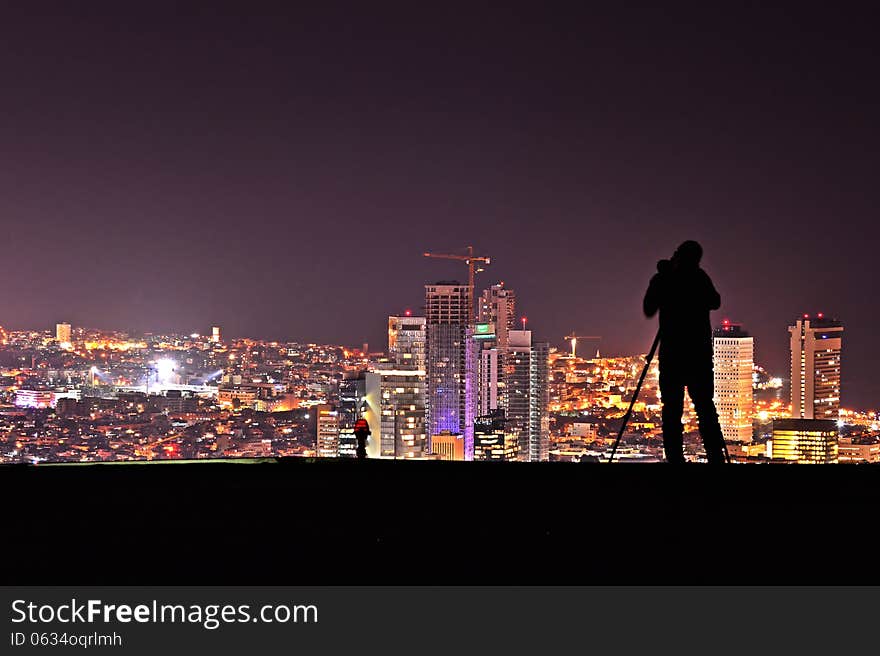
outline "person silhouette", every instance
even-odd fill
[[[359,418],[355,424],[353,431],[355,435],[357,443],[356,448],[356,459],[363,460],[367,458],[367,451],[366,447],[368,438],[371,433],[368,423],[364,418]]]
[[[700,434],[709,464],[720,464],[725,462],[723,438],[714,401],[713,348],[710,311],[720,308],[720,297],[709,276],[700,266],[703,250],[699,243],[688,239],[679,246],[670,260],[660,260],[657,264],[657,272],[650,281],[643,303],[645,317],[653,317],[659,310],[659,384],[662,403],[662,428],[665,457],[668,463],[684,463],[682,418],[685,387],[687,388],[696,410]]]

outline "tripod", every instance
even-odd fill
[[[634,391],[632,398],[627,411],[624,416],[620,429],[608,461],[609,463],[613,462],[615,454],[631,415],[635,403],[654,356],[660,340],[660,332],[659,328],[647,355],[645,364]],[[722,443],[726,462],[730,464],[730,458],[726,443],[722,437]]]

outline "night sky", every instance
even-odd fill
[[[522,6],[433,3],[305,9],[314,4],[27,2],[0,10],[0,224],[2,228],[0,323],[8,328],[48,328],[61,319],[89,327],[190,332],[221,324],[227,335],[384,346],[386,315],[422,305],[424,283],[465,276],[464,265],[422,258],[423,250],[460,251],[470,243],[494,261],[477,283],[507,282],[538,336],[560,346],[569,330],[602,335],[604,353],[645,352],[656,327],[641,315],[641,298],[656,263],[685,238],[699,239],[706,249],[704,264],[722,295],[721,317],[741,323],[756,336],[757,360],[788,376],[788,323],[801,313],[822,311],[845,321],[843,405],[880,406],[875,327],[880,315],[874,288],[878,237],[878,56],[874,20],[827,6],[824,14],[800,6],[768,10],[761,2],[729,14],[727,8],[588,8],[532,2]]]

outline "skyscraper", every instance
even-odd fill
[[[380,442],[379,457],[420,458],[428,453],[429,441],[427,437],[425,414],[425,377],[426,321],[424,317],[406,316],[388,316],[388,351],[391,362],[377,366],[366,376],[368,400],[378,404],[378,438]]]
[[[478,303],[478,322],[494,325],[498,345],[505,348],[508,344],[508,333],[515,328],[515,292],[504,287],[504,283],[500,282],[483,291]]]
[[[550,347],[548,342],[533,342],[530,357],[529,452],[528,461],[545,461],[549,460],[550,441],[549,436],[550,429],[549,398],[549,361]]]
[[[793,418],[837,420],[839,415],[841,387],[841,355],[843,324],[835,319],[825,318],[821,313],[811,319],[808,314],[797,320],[794,326],[789,326],[791,361],[791,398]]]
[[[221,328],[218,326],[213,326],[212,329],[211,343],[221,343]]]
[[[724,439],[735,442],[748,442],[752,441],[753,400],[754,339],[739,325],[725,320],[713,333],[713,353],[715,402]]]
[[[56,326],[56,339],[60,344],[67,345],[71,345],[71,325],[68,323],[58,323]]]
[[[388,316],[388,341],[389,355],[392,362],[399,367],[410,367],[421,370],[425,369],[426,325],[426,317],[400,316]]]
[[[357,420],[361,418],[363,410],[366,409],[366,379],[364,371],[346,373],[339,383],[338,392],[338,401],[335,407],[338,413],[339,425],[338,457],[346,457],[355,458],[357,442],[353,429]],[[375,441],[379,439],[378,433],[375,438],[370,437]]]
[[[469,289],[467,285],[456,282],[439,282],[432,285],[426,285],[425,319],[426,323],[426,369],[427,379],[426,418],[428,435],[436,435],[445,431],[464,435],[466,458],[473,453],[473,425],[468,426],[468,417],[474,414],[468,407],[469,400],[475,402],[474,391],[475,381],[468,376],[467,341],[471,310]]]
[[[390,364],[377,366],[365,375],[366,399],[369,409],[366,418],[372,429],[367,451],[370,457],[396,458],[419,458],[427,453],[428,443],[425,425],[425,371],[420,369],[398,368]]]
[[[339,418],[338,414],[331,405],[326,404],[322,404],[315,407],[317,415],[316,422],[316,449],[318,457],[338,457]]]
[[[517,441],[517,461],[540,461],[549,459],[549,344],[543,342],[533,343],[531,330],[509,330],[507,348],[489,344],[480,352],[480,368],[478,377],[480,382],[479,407],[480,415],[486,416],[501,410],[506,417],[506,431],[515,436]]]

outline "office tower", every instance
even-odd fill
[[[754,339],[738,325],[725,320],[713,333],[714,398],[724,439],[730,442],[748,442],[752,441],[753,397]]]
[[[838,320],[825,318],[821,313],[811,319],[808,314],[797,320],[794,326],[789,326],[791,361],[791,398],[793,418],[837,420],[839,415],[841,386],[841,354],[843,326]]]
[[[838,462],[838,428],[836,420],[826,419],[779,419],[773,421],[771,458],[775,460],[805,464],[825,464]]]
[[[479,353],[480,361],[478,375],[478,413],[482,416],[488,415],[495,410],[505,408],[503,376],[503,351],[494,344],[487,344]]]
[[[515,328],[515,292],[504,287],[504,283],[500,282],[483,291],[478,303],[478,323],[494,324],[498,345],[505,348],[508,344],[508,333]]]
[[[390,359],[397,367],[411,367],[415,369],[425,370],[426,322],[425,317],[402,316],[388,316],[388,346]]]
[[[431,437],[432,451],[440,460],[459,461],[465,460],[465,449],[464,436],[460,434],[452,433],[448,431],[444,431]]]
[[[365,371],[345,373],[343,379],[339,381],[338,388],[336,408],[339,414],[340,426],[344,428],[353,428],[356,422],[360,417],[365,404],[366,390]]]
[[[480,388],[478,407],[481,415],[488,415],[497,410],[502,410],[506,418],[506,431],[517,437],[517,461],[540,461],[549,459],[549,344],[543,342],[533,343],[531,330],[509,330],[508,335],[508,346],[504,348],[487,343],[480,353],[480,369],[478,373]]]
[[[340,428],[338,436],[337,455],[341,458],[356,458],[357,454],[357,439],[353,428]]]
[[[549,461],[550,438],[549,387],[549,365],[550,345],[546,342],[537,342],[532,344],[530,366],[530,414],[529,461]]]
[[[426,410],[427,433],[432,436],[445,431],[464,435],[466,457],[471,457],[473,452],[473,426],[468,424],[468,417],[473,415],[473,409],[468,407],[469,400],[473,403],[475,380],[468,376],[468,354],[467,341],[471,310],[469,289],[467,285],[456,282],[439,282],[433,285],[426,285],[425,317],[426,321],[426,363],[427,385]]]
[[[212,326],[212,332],[211,343],[221,343],[221,328],[218,326]]]
[[[390,364],[377,366],[365,375],[367,412],[365,417],[370,425],[371,435],[368,444],[368,456],[390,458],[420,458],[426,454],[428,444],[425,426],[425,370],[398,368]]]
[[[316,437],[316,449],[318,457],[337,457],[338,451],[339,420],[337,411],[330,405],[326,404],[322,404],[315,407],[317,415],[316,424],[317,424]]]
[[[366,394],[366,382],[365,371],[346,373],[341,381],[339,381],[336,406],[339,422],[338,453],[339,457],[356,457],[357,442],[353,429],[356,422],[367,409]]]
[[[474,461],[510,461],[516,459],[518,447],[516,435],[507,431],[504,410],[496,410],[488,415],[477,417],[474,426]]]
[[[71,345],[71,325],[68,323],[58,323],[56,326],[56,340],[63,345]]]

